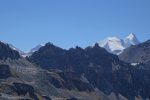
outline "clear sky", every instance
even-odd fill
[[[14,45],[18,48],[22,50],[26,51],[38,44],[49,42],[51,42],[58,46],[65,48],[73,47],[77,45],[82,46],[80,47],[85,47],[103,39],[109,36],[116,36],[122,38],[132,32],[136,34],[140,41],[144,41],[150,38],[150,0],[0,0],[0,40],[10,43]]]

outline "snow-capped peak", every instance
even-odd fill
[[[137,37],[135,35],[134,33],[130,33],[126,38],[127,39],[132,40]]]
[[[109,37],[103,40],[98,43],[100,47],[101,47],[105,48],[108,52],[115,53],[116,54],[117,52],[117,54],[124,49],[125,49],[124,46],[123,40],[120,39],[116,37]]]
[[[103,40],[98,43],[100,47],[101,47],[105,48],[108,52],[119,55],[119,54],[123,52],[123,50],[132,45],[136,45],[140,43],[137,38],[135,34],[134,33],[130,33],[125,39],[121,39],[116,37],[109,37]]]
[[[140,43],[139,41],[134,33],[130,33],[124,40],[125,46],[126,48],[132,45],[136,45]]]

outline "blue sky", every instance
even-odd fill
[[[8,42],[14,45],[20,49],[26,51],[38,44],[42,43],[51,42],[61,47],[66,48],[73,47],[77,45],[82,46],[80,47],[85,47],[103,39],[109,36],[117,36],[121,38],[125,37],[131,32],[136,34],[140,41],[144,41],[150,38],[150,0],[0,0],[0,40],[3,41]]]

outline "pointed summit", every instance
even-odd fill
[[[132,45],[136,45],[140,43],[135,34],[134,33],[130,33],[125,39],[121,39],[114,36],[115,37],[109,37],[99,42],[98,43],[99,46],[105,48],[108,52],[119,55],[119,54],[123,52],[123,50],[131,46]]]
[[[137,39],[136,35],[133,33],[131,33],[125,38],[129,40],[133,40]]]
[[[134,33],[130,33],[124,40],[125,46],[126,48],[132,45],[136,45],[140,43],[139,41]]]

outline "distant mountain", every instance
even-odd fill
[[[105,48],[108,52],[119,55],[121,53],[122,53],[124,49],[132,45],[136,45],[140,43],[136,37],[135,34],[132,33],[130,34],[123,40],[116,37],[109,37],[103,40],[98,43],[100,47],[101,47]]]
[[[132,33],[128,35],[124,40],[122,39],[120,39],[116,37],[109,37],[103,40],[98,43],[100,47],[103,47],[104,48],[109,52],[113,54],[117,54],[118,55],[123,52],[123,50],[132,45],[136,45],[140,43],[136,36],[134,36],[136,35]],[[31,49],[30,51],[26,53],[20,50],[11,44],[8,44],[12,49],[18,51],[21,56],[23,57],[30,56],[35,52],[39,50],[39,49],[45,45],[41,44],[40,44]]]
[[[109,52],[114,54],[118,54],[124,50],[125,49],[124,45],[124,41],[116,37],[109,37],[99,42],[99,46],[104,48]]]
[[[38,45],[33,48],[28,52],[27,53],[26,55],[29,56],[33,54],[33,53],[37,51],[43,46],[45,45],[40,44]]]
[[[132,45],[136,45],[140,43],[135,34],[131,33],[130,35],[129,33],[129,37],[128,35],[124,40],[124,44],[125,48],[130,47]]]

